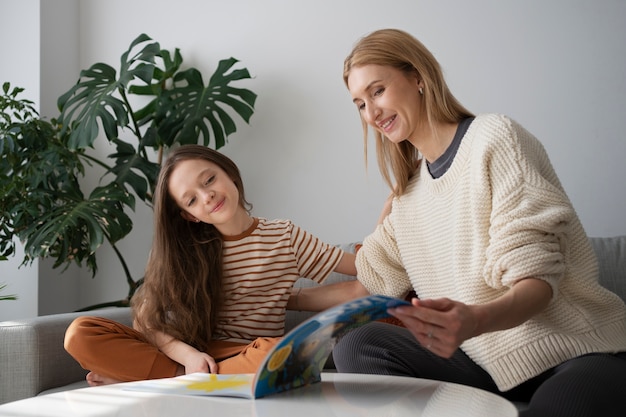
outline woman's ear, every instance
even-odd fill
[[[183,218],[188,221],[195,222],[199,222],[199,220],[192,215],[185,211],[181,211],[180,213]]]

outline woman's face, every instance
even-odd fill
[[[190,221],[199,221],[215,225],[218,230],[226,230],[238,216],[246,213],[239,201],[239,192],[234,182],[217,164],[201,159],[191,159],[179,162],[171,172],[168,184],[168,191],[170,195],[181,209],[183,217]]]
[[[421,96],[418,89],[423,86],[417,76],[408,75],[394,67],[379,65],[366,65],[352,68],[348,77],[348,88],[353,100],[366,123],[386,136],[391,142],[398,143],[407,139],[413,142],[420,129],[425,125],[423,121]]]

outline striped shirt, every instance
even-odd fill
[[[216,328],[215,339],[244,343],[248,343],[259,337],[279,337],[284,335],[284,325],[287,302],[293,285],[301,276],[320,283],[332,272],[342,258],[343,251],[335,246],[324,243],[314,236],[287,220],[269,220],[262,218],[255,218],[252,226],[239,236],[224,236],[224,300]]]

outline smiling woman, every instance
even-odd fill
[[[542,144],[517,122],[501,114],[471,114],[450,94],[438,62],[422,43],[404,30],[382,29],[361,38],[344,62],[344,80],[362,119],[375,132],[379,167],[390,186],[392,197],[377,228],[364,241],[356,260],[358,279],[370,293],[400,297],[412,290],[418,294],[410,306],[394,308],[391,315],[403,322],[405,328],[384,323],[371,323],[346,335],[334,349],[334,361],[341,372],[400,375],[457,382],[493,392],[512,400],[529,402],[522,416],[620,416],[626,384],[626,305],[617,295],[599,285],[597,263],[588,238]]]

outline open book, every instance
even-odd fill
[[[170,378],[140,381],[123,385],[124,389],[174,394],[217,396],[229,396],[249,398],[257,398],[319,382],[323,368],[334,346],[341,337],[353,329],[370,322],[388,317],[387,308],[410,304],[403,300],[380,295],[372,295],[353,300],[326,310],[303,322],[284,336],[268,355],[256,374],[216,374],[198,373]]]

